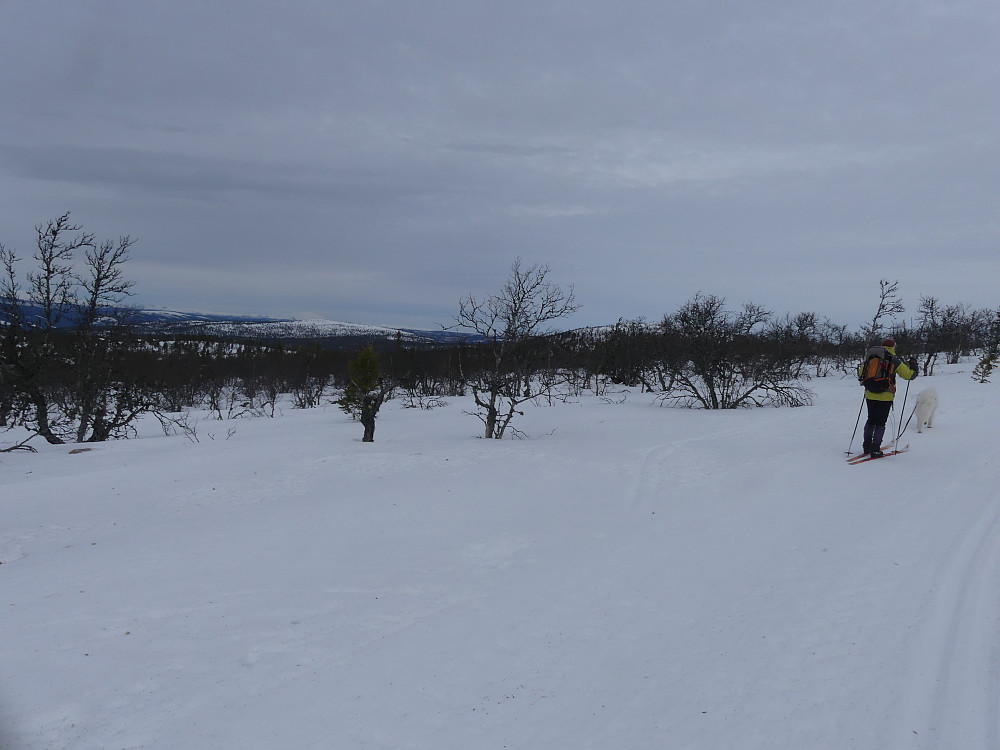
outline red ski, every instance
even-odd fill
[[[857,455],[851,456],[845,460],[849,463],[856,463],[868,458],[870,458],[870,454],[862,453]],[[889,442],[881,446],[880,449],[885,453],[895,444],[895,440],[890,440]]]
[[[882,456],[863,455],[859,460],[851,461],[849,465],[856,465],[870,461],[892,456],[900,454],[907,451],[910,447],[909,444],[901,449],[884,452]]]

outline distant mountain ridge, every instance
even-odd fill
[[[467,333],[443,330],[431,331],[316,319],[300,320],[247,315],[230,315],[169,310],[133,308],[127,311],[129,322],[145,334],[171,336],[208,336],[229,339],[296,343],[315,342],[328,347],[348,347],[370,342],[378,346],[390,344],[399,339],[407,345],[440,345],[479,340],[477,335]],[[22,313],[30,326],[42,320],[42,309],[27,302],[21,301]],[[72,328],[76,323],[75,317],[68,315],[60,323],[60,328]],[[106,309],[102,322],[109,324],[115,321],[112,311]],[[4,315],[0,312],[0,323]]]
[[[247,340],[274,341],[315,341],[329,345],[341,340],[346,343],[362,340],[389,343],[399,340],[410,345],[452,344],[476,339],[473,334],[451,331],[432,331],[317,319],[278,319],[244,316],[233,317],[221,315],[145,310],[140,312],[138,325],[147,332],[178,335],[200,335]]]

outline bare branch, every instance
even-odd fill
[[[68,212],[54,220],[50,220],[44,225],[36,225],[36,251],[33,257],[38,262],[38,272],[27,274],[29,298],[42,309],[42,326],[46,331],[55,328],[73,305],[75,301],[73,262],[74,253],[81,248],[93,246],[94,236],[89,233],[82,233],[74,237],[65,237],[69,233],[80,232],[81,227],[70,223]]]
[[[898,294],[899,281],[890,282],[885,279],[880,279],[880,298],[878,307],[870,325],[866,331],[868,341],[870,345],[877,336],[884,319],[894,320],[896,316],[905,312],[905,308]]]
[[[136,241],[126,234],[120,238],[117,244],[110,240],[106,240],[99,245],[90,245],[86,251],[85,263],[90,275],[78,279],[85,298],[81,313],[81,325],[85,328],[90,328],[95,324],[101,308],[119,305],[125,296],[130,296],[135,282],[124,278],[123,266],[130,258],[129,251]]]

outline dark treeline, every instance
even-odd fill
[[[19,327],[8,317],[3,320],[0,365],[0,426],[22,425],[50,442],[90,442],[130,436],[140,415],[153,413],[166,421],[188,409],[207,410],[218,419],[274,415],[281,403],[299,409],[332,404],[350,381],[350,364],[358,352],[315,345],[263,344],[207,338],[163,339],[135,333],[126,324],[55,330]],[[752,304],[731,312],[718,297],[699,295],[657,323],[620,320],[616,325],[535,336],[521,340],[506,355],[500,375],[509,391],[521,397],[564,397],[585,392],[604,394],[613,386],[630,386],[661,394],[666,403],[715,409],[749,406],[809,404],[810,394],[805,384],[811,378],[852,372],[869,341],[864,332],[853,332],[809,313],[779,318]],[[379,367],[394,396],[410,407],[434,407],[448,397],[462,395],[487,373],[497,378],[495,352],[490,344],[409,347],[398,342],[379,348]],[[935,361],[956,362],[960,356],[997,351],[1000,346],[1000,313],[954,306],[918,325],[899,325],[883,332],[895,336],[899,351],[920,356],[925,374],[932,374]]]
[[[501,438],[524,401],[561,399],[585,392],[604,394],[612,386],[637,387],[660,394],[664,404],[712,409],[754,406],[797,406],[810,403],[809,378],[852,373],[870,342],[892,334],[904,356],[920,356],[923,375],[932,375],[937,361],[953,362],[980,352],[979,376],[985,383],[1000,351],[1000,310],[983,310],[924,297],[910,323],[896,323],[904,311],[894,283],[883,281],[880,302],[871,323],[858,333],[809,313],[779,317],[755,303],[730,310],[723,298],[700,293],[657,322],[621,320],[613,326],[551,333],[550,325],[578,309],[573,292],[550,282],[548,265],[523,266],[519,258],[499,294],[461,299],[455,327],[475,333],[478,343],[407,346],[401,337],[364,348],[365,367],[357,366],[360,346],[335,348],[327,341],[265,343],[214,338],[148,335],[130,325],[126,300],[133,284],[122,275],[134,240],[127,236],[101,242],[69,221],[69,213],[38,226],[31,268],[22,278],[17,271],[22,258],[0,243],[0,428],[25,427],[30,436],[0,450],[23,448],[36,436],[53,443],[101,441],[135,435],[139,418],[154,414],[167,431],[185,428],[185,413],[204,409],[220,420],[249,416],[273,416],[281,407],[306,408],[345,403],[345,391],[360,400],[375,383],[381,396],[402,399],[405,407],[432,408],[452,396],[472,395],[486,438]],[[362,386],[351,374],[363,371],[370,380]]]

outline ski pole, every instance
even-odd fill
[[[900,432],[900,436],[905,433],[905,431],[908,427],[911,420],[915,413],[915,406],[911,411],[911,413],[906,422],[903,426],[902,430]]]
[[[905,409],[908,393],[910,382],[910,380],[907,380],[906,389],[905,387],[903,405],[900,413],[900,417],[899,424],[902,425],[902,417],[905,413]],[[898,449],[898,443],[899,439],[905,427],[897,432],[896,439],[896,445]]]
[[[860,417],[865,405],[865,395],[862,396],[862,401],[855,427],[852,436],[847,453],[848,456],[852,455],[851,450],[852,445],[853,447],[853,440],[855,439],[857,430],[860,423]]]

